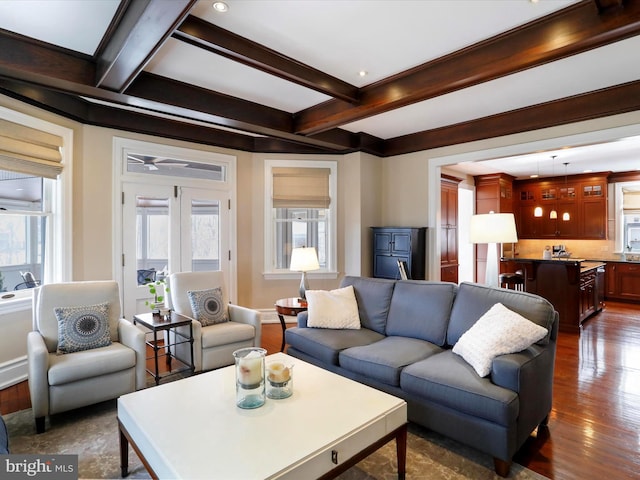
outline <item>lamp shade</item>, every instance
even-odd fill
[[[320,268],[315,247],[303,247],[292,249],[290,265],[290,270],[294,271],[305,272],[319,269]]]
[[[513,243],[518,241],[515,223],[515,219],[513,213],[492,213],[486,214],[478,214],[471,217],[470,231],[469,236],[471,243],[481,244],[490,243]]]

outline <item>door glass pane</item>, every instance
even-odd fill
[[[127,171],[130,172],[165,176],[204,179],[226,182],[227,170],[226,165],[220,164],[215,164],[203,163],[186,160],[156,156],[143,155],[131,153],[127,155]]]
[[[147,196],[136,196],[136,252],[137,284],[141,285],[156,280],[158,272],[166,272],[168,263],[169,241],[169,198],[155,198]]]
[[[192,271],[201,271],[220,270],[219,214],[220,202],[208,200],[192,200],[191,204],[192,264]]]

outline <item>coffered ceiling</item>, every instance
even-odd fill
[[[306,153],[345,153],[360,150],[383,157],[640,110],[640,0],[430,0],[426,1],[336,0],[226,0],[227,12],[216,11],[211,0],[38,0],[21,1],[0,1],[0,92],[82,122],[248,151]],[[623,171],[637,168],[640,156],[640,141],[626,141],[620,165],[603,164],[600,150],[583,169]],[[540,166],[540,158],[517,162],[502,160],[501,170],[509,173],[510,164],[519,164],[515,177],[527,176]],[[577,149],[570,162],[575,166],[589,157],[589,149],[581,157]],[[557,160],[553,174],[564,174],[563,160]]]

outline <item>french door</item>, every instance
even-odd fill
[[[231,284],[229,277],[230,252],[229,237],[229,192],[180,186],[133,183],[124,182],[122,186],[123,195],[122,216],[123,223],[122,258],[123,311],[125,318],[132,319],[134,314],[148,311],[149,307],[144,303],[151,299],[147,282],[162,278],[165,274],[184,271],[222,270],[225,274],[225,282],[228,289]]]

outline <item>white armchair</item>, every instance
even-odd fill
[[[47,284],[34,289],[33,300],[33,331],[29,332],[27,340],[28,380],[37,434],[45,431],[45,416],[66,411],[115,398],[146,386],[146,349],[144,333],[130,322],[121,318],[121,307],[118,285],[115,281],[88,281],[51,284]],[[108,333],[103,332],[102,344],[107,343],[109,335],[111,343],[105,346],[59,354],[59,340],[58,319],[54,309],[97,305],[108,303]],[[86,325],[88,336],[96,326],[89,321]],[[82,321],[79,316],[75,323],[82,328]],[[62,343],[68,346],[71,342],[64,338]],[[77,348],[64,349],[72,351]]]
[[[204,271],[202,272],[184,272],[169,275],[170,302],[172,310],[182,315],[192,318],[194,342],[194,363],[196,372],[209,370],[230,365],[234,363],[233,351],[240,348],[261,345],[261,323],[259,311],[228,303],[228,295],[224,283],[223,271]],[[190,291],[201,291],[215,288],[220,286],[223,296],[222,305],[228,305],[229,321],[205,326],[195,319],[188,293]],[[188,358],[189,353],[180,349],[187,349],[188,345],[176,345],[176,352],[179,358]]]

